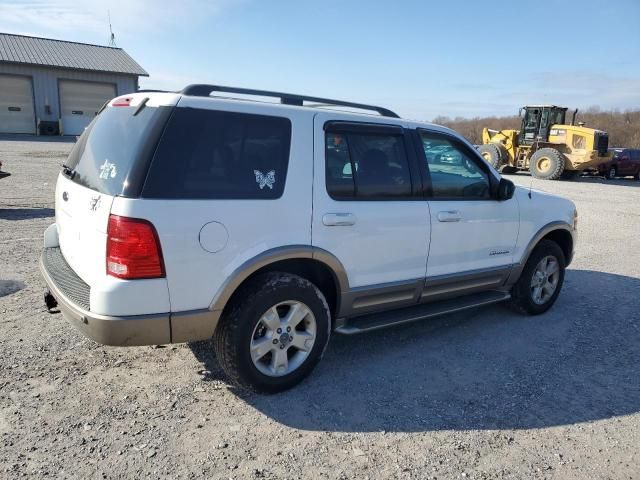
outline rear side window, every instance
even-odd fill
[[[88,126],[72,150],[65,164],[73,172],[69,177],[75,182],[104,194],[134,197],[139,195],[147,170],[151,155],[162,129],[171,112],[172,107],[144,107],[136,113],[137,107],[107,107]]]
[[[325,137],[326,185],[329,195],[336,200],[384,200],[403,199],[411,197],[412,192],[410,171],[402,135],[334,132],[328,131]]]
[[[287,118],[189,108],[176,108],[158,145],[142,195],[148,198],[211,199],[275,199],[281,197],[285,184],[291,141],[291,122]]]

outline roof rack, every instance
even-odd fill
[[[396,113],[388,109],[381,107],[337,100],[286,93],[269,91],[221,86],[202,84],[192,84],[184,88],[180,93],[184,95],[208,97],[211,93],[216,92],[250,95],[279,98],[281,103],[287,105],[304,106],[304,102],[312,102],[326,106],[337,106],[374,111],[385,117],[401,118]]]

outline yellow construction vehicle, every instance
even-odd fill
[[[584,127],[583,123],[575,125],[577,109],[573,113],[571,124],[565,124],[567,108],[550,105],[533,105],[520,108],[521,130],[495,130],[484,128],[482,134],[483,145],[477,147],[482,156],[496,168],[505,173],[512,173],[518,170],[529,170],[534,177],[544,179],[571,178],[583,170],[593,168],[611,159],[611,155],[608,151],[608,134],[603,131]]]

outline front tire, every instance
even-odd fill
[[[563,252],[557,243],[550,240],[542,240],[535,248],[527,261],[519,279],[512,288],[511,305],[519,312],[532,315],[536,315],[546,312],[555,303],[563,284],[565,274],[566,260]]]
[[[550,180],[558,180],[564,171],[565,165],[565,157],[558,150],[551,148],[543,148],[538,150],[531,156],[529,168],[532,176],[536,178]]]
[[[274,393],[290,389],[308,376],[320,360],[328,343],[331,327],[330,310],[323,294],[313,283],[297,275],[278,272],[270,272],[253,278],[235,295],[229,308],[222,317],[214,335],[214,349],[220,365],[233,383],[256,392]]]

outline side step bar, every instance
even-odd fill
[[[338,321],[338,325],[335,331],[342,334],[351,335],[389,327],[455,312],[508,300],[511,296],[508,292],[494,291],[476,293],[462,297],[413,306],[386,312],[376,313]]]

